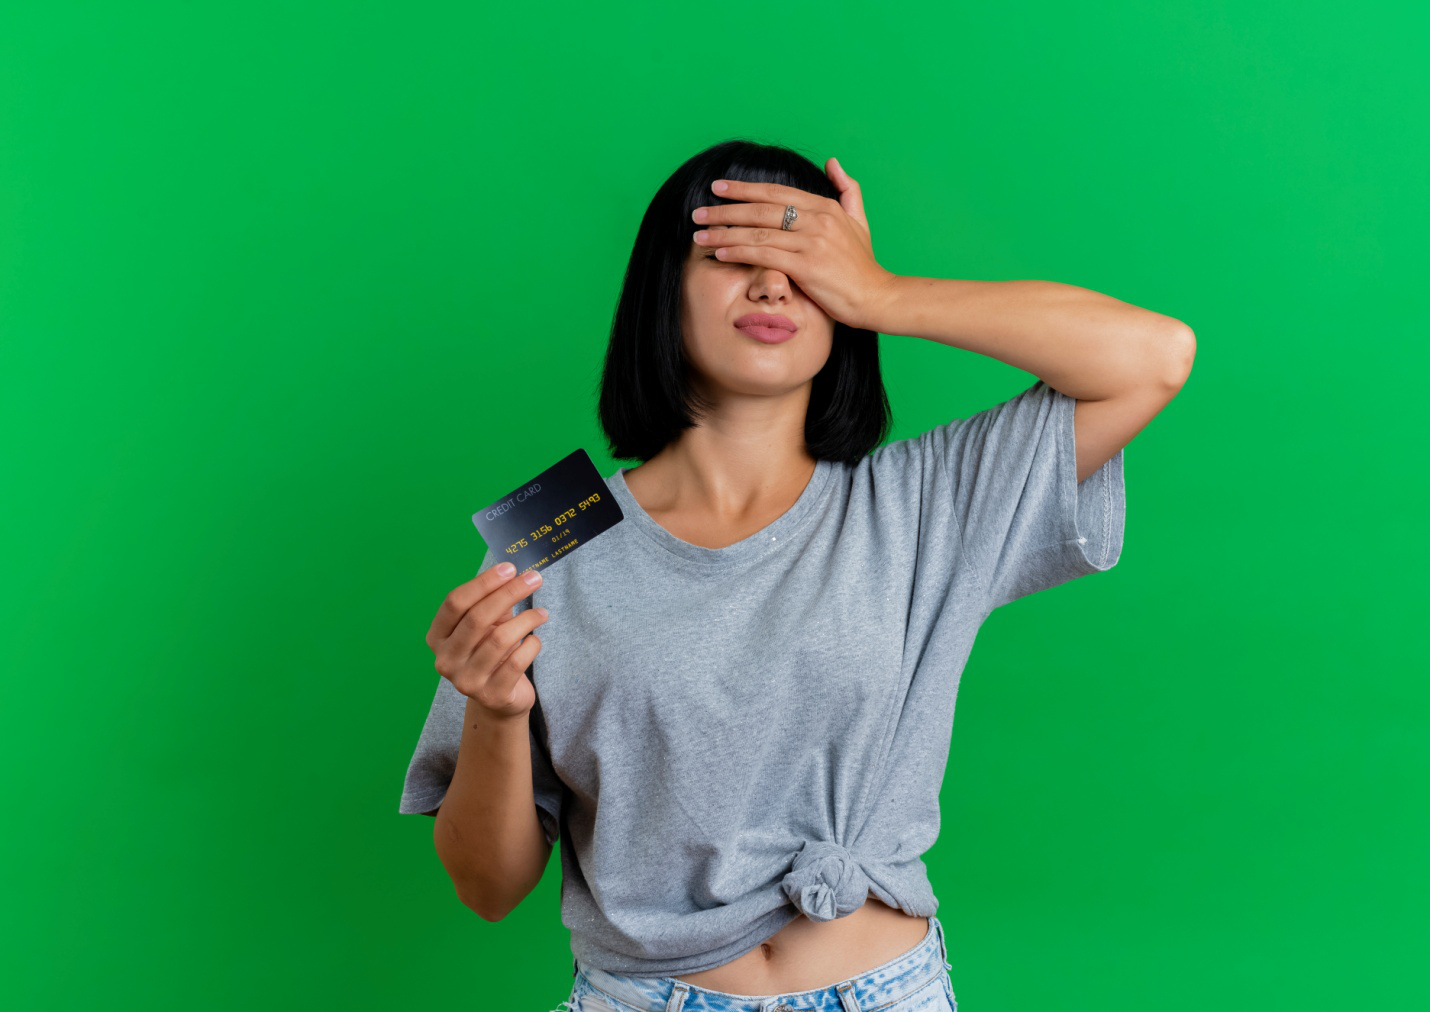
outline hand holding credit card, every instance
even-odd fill
[[[624,519],[618,504],[584,449],[577,449],[532,479],[471,516],[474,524],[496,560],[514,563],[518,573],[545,568]]]

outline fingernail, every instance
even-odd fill
[[[724,193],[728,188],[728,183],[724,180],[713,182],[712,187],[715,193]]]
[[[515,568],[513,564],[503,562],[497,567],[498,573],[503,577],[511,577],[515,572]]]
[[[539,572],[533,570],[524,574],[523,579],[529,585],[534,586],[541,582],[542,578]]]

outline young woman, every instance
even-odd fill
[[[478,576],[449,593],[427,634],[442,676],[404,785],[400,812],[435,814],[435,846],[463,902],[490,921],[506,916],[538,883],[556,838],[562,835],[562,915],[575,955],[571,1010],[761,1012],[957,1009],[943,933],[921,855],[935,842],[958,681],[980,624],[995,607],[1117,563],[1125,518],[1122,449],[1175,395],[1190,371],[1195,339],[1185,323],[1085,289],[1041,281],[975,282],[893,275],[876,262],[858,185],[830,158],[827,175],[796,151],[732,140],[690,158],[660,188],[641,222],[615,317],[598,407],[614,458],[640,461],[605,478],[625,520],[528,581],[488,555]],[[996,358],[1039,377],[1030,388],[993,408],[884,446],[891,412],[878,368],[878,332],[924,338]]]

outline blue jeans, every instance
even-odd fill
[[[608,972],[576,963],[575,981],[570,998],[562,1004],[572,1012],[876,1012],[957,1012],[957,1002],[948,972],[951,968],[941,924],[931,915],[926,938],[906,954],[862,974],[821,989],[764,996],[739,995],[702,988],[673,977],[635,977]]]

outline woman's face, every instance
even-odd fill
[[[741,262],[722,261],[713,257],[715,247],[700,247],[692,242],[687,256],[682,291],[681,323],[693,386],[718,403],[728,394],[769,396],[790,392],[808,383],[823,368],[832,350],[834,321],[781,271]],[[747,331],[736,328],[736,323],[749,314],[784,316],[796,327],[792,337],[779,343],[764,343]],[[716,230],[727,226],[715,225],[705,227]]]

